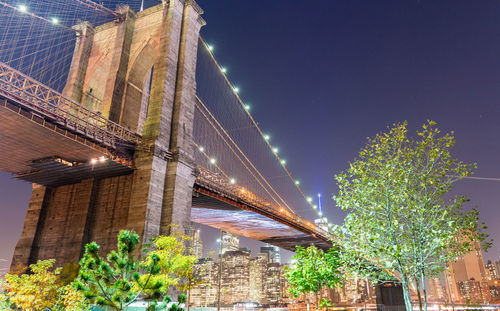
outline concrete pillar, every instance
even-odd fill
[[[68,75],[67,82],[63,91],[63,95],[70,98],[79,103],[82,101],[84,80],[86,75],[89,58],[92,48],[94,29],[91,24],[87,22],[83,22],[73,27],[77,32],[76,42],[71,65]]]
[[[105,111],[108,106],[109,108],[109,119],[115,122],[119,123],[121,118],[122,107],[128,67],[129,65],[130,51],[134,30],[136,15],[127,5],[118,12],[122,15],[122,22],[116,27],[118,27],[115,39],[115,45],[112,53],[114,54],[111,61],[111,70],[113,71],[106,82],[106,87],[104,93],[102,105]]]
[[[195,77],[199,31],[205,22],[199,17],[203,12],[194,1],[186,1],[183,13],[183,21],[181,32],[176,88],[172,116],[172,126],[170,140],[170,150],[173,154],[173,160],[168,163],[162,211],[160,234],[165,234],[169,233],[169,225],[174,224],[185,233],[189,232],[191,224],[190,219],[192,200],[192,188],[195,180],[194,163],[193,125],[196,94],[196,82]]]
[[[34,240],[39,228],[39,224],[42,212],[47,203],[47,200],[44,201],[46,194],[46,187],[37,184],[33,184],[33,188],[26,216],[22,233],[20,238],[17,243],[11,265],[13,269],[20,266],[27,266],[30,262],[30,257],[32,250]]]

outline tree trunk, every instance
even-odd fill
[[[409,284],[407,283],[406,276],[402,275],[402,282],[403,294],[405,305],[407,311],[413,311],[412,305],[410,292],[409,289]]]
[[[418,277],[416,277],[415,280],[416,288],[419,304],[419,310],[422,311],[422,300],[420,290],[420,286],[419,284],[420,282]]]

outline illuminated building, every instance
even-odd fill
[[[282,294],[281,293],[281,275],[282,265],[278,262],[269,262],[266,266],[266,272],[264,278],[264,290],[265,296],[264,296],[266,304],[275,304],[280,302]]]
[[[261,247],[260,250],[261,253],[264,253],[268,254],[268,261],[274,263],[280,263],[280,255],[279,248],[268,244],[264,247]]]
[[[476,285],[467,283],[473,280],[476,282],[486,282],[488,279],[488,275],[484,263],[482,252],[479,243],[475,243],[474,250],[455,260],[450,262],[449,284],[446,284],[449,293],[451,292],[452,299],[456,302],[465,302],[468,297],[476,293],[475,291]],[[467,297],[462,294],[467,292]]]
[[[264,279],[266,271],[266,266],[268,262],[269,257],[267,253],[259,253],[256,258],[250,259],[250,301],[255,302],[262,303],[264,299]]]
[[[236,251],[227,251],[223,253],[222,258],[221,297],[221,304],[226,305],[241,302],[248,302],[250,299],[250,250],[248,249],[242,248]]]
[[[223,231],[222,234],[222,251],[221,249],[222,254],[224,254],[229,251],[238,251],[239,247],[239,240],[238,236],[235,235],[225,231]]]
[[[498,262],[492,263],[491,261],[487,261],[489,262],[485,265],[486,270],[488,274],[488,279],[491,280],[496,280],[500,279],[499,276],[500,275],[499,270],[499,264],[500,262],[496,261]]]
[[[485,304],[489,303],[491,299],[491,294],[488,283],[487,281],[477,281],[473,279],[467,281],[457,282],[457,286],[460,294],[464,303]]]
[[[212,306],[216,304],[217,294],[217,286],[216,286],[218,278],[218,264],[214,262],[212,258],[204,258],[197,261],[193,268],[194,275],[198,276],[197,277],[197,284],[191,289],[190,298],[190,303],[192,306],[203,307]]]
[[[200,235],[200,229],[196,229],[198,230],[194,230],[193,235],[193,255],[197,258],[202,258],[203,256],[202,245],[202,241]]]
[[[441,285],[441,280],[438,278],[433,278],[428,281],[429,283],[429,288],[430,300],[438,302],[443,302],[447,300],[446,297],[445,291],[442,284]]]

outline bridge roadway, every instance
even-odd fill
[[[71,100],[0,62],[0,170],[14,174],[16,178],[37,184],[54,186],[78,182],[83,179],[97,176],[104,177],[133,173],[132,153],[140,141],[140,136]],[[199,168],[199,173],[195,181],[191,214],[192,221],[265,242],[293,251],[295,246],[314,244],[323,248],[331,246],[328,233],[306,220],[252,193],[243,187],[232,184],[227,180],[203,168]]]

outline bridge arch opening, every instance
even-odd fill
[[[136,57],[130,70],[128,76],[120,120],[120,124],[138,133],[142,133],[143,127],[146,120],[148,111],[152,78],[154,70],[154,65],[159,55],[156,46],[156,41],[150,40],[142,49]]]

